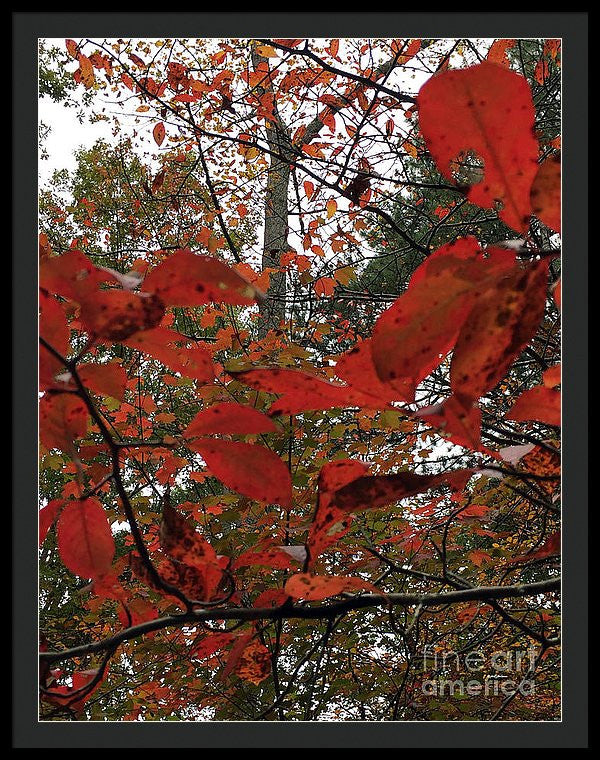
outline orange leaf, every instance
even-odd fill
[[[509,66],[507,51],[515,46],[517,40],[513,39],[499,39],[494,41],[489,50],[486,59],[489,63],[494,63],[505,66]]]
[[[78,59],[79,65],[79,69],[78,69],[81,81],[86,89],[91,88],[95,82],[95,75],[93,65],[88,57],[82,54],[79,54]]]
[[[270,675],[271,671],[271,655],[267,648],[259,641],[255,639],[249,645],[245,647],[239,659],[235,668],[236,675],[243,680],[245,680],[257,685]]]
[[[303,599],[309,601],[319,601],[346,591],[358,590],[359,591],[368,590],[375,594],[382,596],[382,591],[372,584],[357,577],[318,576],[307,573],[300,573],[289,578],[285,585],[285,591],[292,597],[296,599]]]
[[[476,566],[481,567],[483,563],[488,563],[493,560],[489,553],[482,550],[472,550],[468,555],[470,559]]]
[[[329,277],[321,277],[313,282],[313,287],[317,295],[321,297],[328,297],[333,295],[337,282],[335,278]]]
[[[77,59],[79,54],[78,47],[74,40],[70,39],[66,39],[65,42],[66,47],[69,54],[72,58]]]
[[[262,643],[256,639],[256,634],[251,633],[239,636],[232,647],[226,664],[221,676],[222,681],[234,672],[244,680],[248,680],[256,685],[266,678],[270,673],[270,653]]]
[[[160,147],[165,139],[166,132],[163,122],[158,122],[160,123],[156,124],[153,130],[153,137],[157,145]]]

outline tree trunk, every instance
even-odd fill
[[[266,135],[270,157],[265,200],[262,269],[271,268],[279,268],[281,254],[288,250],[288,197],[292,155],[289,131],[277,112],[276,96],[273,91],[273,112],[275,119],[267,123]],[[270,283],[265,300],[260,307],[259,337],[263,337],[269,330],[279,328],[281,322],[285,320],[286,276],[284,272],[271,273]],[[268,59],[260,55],[253,46],[252,53],[252,64],[255,69],[262,63],[268,65]],[[259,88],[263,94],[272,90],[271,84],[267,81],[264,87]]]

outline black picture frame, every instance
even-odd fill
[[[12,11],[13,100],[13,244],[12,269],[13,495],[12,532],[13,572],[13,653],[12,714],[14,748],[92,748],[115,747],[156,748],[228,747],[361,748],[479,747],[584,748],[588,746],[588,632],[587,401],[587,285],[588,13],[532,13],[235,13],[45,13]],[[271,37],[390,37],[560,37],[563,41],[563,304],[564,326],[563,351],[564,482],[563,577],[564,632],[562,721],[549,723],[379,723],[235,723],[177,723],[38,723],[37,678],[37,126],[37,38],[42,37],[127,36],[146,37]]]

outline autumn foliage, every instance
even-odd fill
[[[78,86],[123,99],[148,133],[155,164],[134,189],[130,175],[117,176],[121,235],[102,210],[115,177],[97,162],[89,192],[74,199],[71,228],[65,210],[46,201],[40,235],[40,576],[43,580],[40,662],[41,715],[49,719],[422,720],[559,718],[560,392],[560,136],[541,132],[535,117],[560,75],[560,52],[552,40],[530,48],[528,70],[520,70],[515,40],[499,40],[472,61],[467,51],[420,40],[306,42],[278,40],[199,42],[196,65],[184,46],[168,40],[153,56],[150,42],[66,42],[67,70]],[[535,697],[477,694],[458,699],[429,695],[422,685],[444,674],[422,659],[424,651],[533,651],[529,670],[513,677],[538,679]],[[426,59],[433,68],[413,97],[405,75]],[[250,256],[258,233],[261,257]]]

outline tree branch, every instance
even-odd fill
[[[383,595],[367,594],[313,607],[294,605],[271,608],[230,608],[195,610],[148,621],[128,628],[112,636],[97,642],[76,647],[59,652],[40,652],[40,662],[54,663],[103,651],[157,630],[203,622],[231,620],[245,621],[293,619],[327,619],[355,610],[385,606],[413,606],[432,607],[469,601],[487,602],[492,600],[537,595],[559,590],[562,579],[558,576],[543,581],[509,586],[485,586],[442,593],[408,594],[403,593]]]

